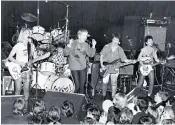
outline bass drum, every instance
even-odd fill
[[[59,76],[55,75],[50,75],[52,76],[49,76],[45,83],[44,88],[47,90],[52,90],[52,85],[58,78],[59,80]]]
[[[75,87],[73,83],[70,79],[66,78],[60,78],[58,79],[53,83],[51,88],[53,91],[64,92],[69,93],[73,93],[75,91]]]

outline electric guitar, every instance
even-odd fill
[[[146,64],[139,67],[141,68],[139,68],[141,73],[143,76],[147,76],[153,69],[154,66],[161,64],[165,64],[166,62],[166,60],[170,60],[175,59],[175,56],[173,55],[169,57],[165,60],[164,61],[160,61],[159,63],[150,64]],[[140,60],[146,60],[147,56],[146,58],[144,57]]]
[[[7,66],[10,73],[13,78],[14,80],[15,78],[15,80],[20,78],[22,74],[22,72],[25,72],[30,70],[30,66],[34,63],[38,61],[42,60],[50,56],[51,55],[47,53],[39,57],[36,57],[38,58],[31,61],[33,63],[25,63],[27,64],[23,67],[22,67],[18,64],[13,62],[7,61],[6,60],[5,66],[6,64],[6,68]]]
[[[106,63],[105,61],[104,66],[105,64],[106,68],[105,70],[100,69],[100,75],[101,77],[105,77],[109,74],[114,74],[119,73],[119,68],[127,65],[133,64],[137,62],[136,60],[131,60],[130,62],[124,63],[120,63],[120,60],[116,60],[110,63]]]

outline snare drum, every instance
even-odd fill
[[[44,38],[45,29],[43,27],[39,26],[34,26],[32,32],[32,34],[33,32],[32,37],[38,41],[42,41]]]
[[[41,67],[40,71],[42,74],[47,76],[55,74],[56,67],[54,63],[50,62],[43,62],[42,64],[41,62]]]
[[[54,91],[63,92],[69,93],[73,93],[75,89],[75,87],[73,83],[70,79],[66,78],[60,78],[56,80],[55,81],[52,85],[51,89]]]

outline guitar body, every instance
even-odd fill
[[[132,64],[136,63],[138,61],[132,60],[131,62],[123,63],[117,63],[119,62],[112,64],[106,65],[106,69],[105,70],[101,70],[100,68],[100,75],[101,77],[105,77],[109,74],[117,74],[118,73],[119,75],[119,71],[120,67],[121,67]]]
[[[119,73],[119,68],[115,68],[115,66],[111,65],[107,65],[105,70],[101,70],[100,72],[100,76],[105,77],[109,74],[115,74]]]
[[[22,68],[20,67],[21,66],[16,63],[12,62],[7,62],[6,66],[7,66],[10,73],[14,80],[15,79],[16,80],[20,78],[22,74],[21,71]]]
[[[140,71],[143,76],[147,76],[153,69],[152,65],[142,65],[144,66],[140,66]]]

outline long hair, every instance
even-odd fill
[[[30,35],[31,34],[31,30],[27,28],[22,28],[19,34],[17,42],[19,43],[23,43],[25,39],[25,34],[27,31]]]

